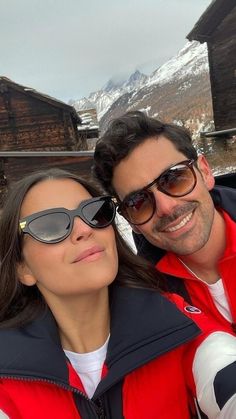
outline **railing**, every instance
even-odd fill
[[[222,130],[218,131],[206,132],[200,132],[200,136],[201,138],[210,137],[220,137],[229,138],[235,135],[236,135],[236,128],[232,128],[230,129]]]
[[[93,157],[94,153],[93,151],[1,151],[0,153],[0,157],[52,157],[80,157]]]

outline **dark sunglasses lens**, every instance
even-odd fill
[[[180,165],[172,168],[166,172],[159,178],[158,185],[161,190],[165,192],[171,196],[175,196],[179,197],[185,195],[191,191],[195,185],[195,178],[191,168],[186,165]]]
[[[135,194],[127,200],[122,203],[120,210],[121,214],[131,223],[135,225],[143,224],[149,220],[152,216],[154,211],[154,204],[152,194],[145,190],[139,192]]]
[[[103,228],[111,224],[114,219],[115,215],[115,206],[113,202],[109,199],[100,199],[100,200],[89,202],[83,207],[82,212],[83,216],[87,221],[90,226],[98,228]]]
[[[37,218],[29,223],[28,227],[34,236],[41,240],[49,243],[62,239],[67,235],[70,228],[70,220],[68,215],[64,213],[58,212],[54,212],[56,213],[42,215],[42,216]]]

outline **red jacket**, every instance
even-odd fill
[[[159,268],[163,272],[170,275],[167,282],[168,289],[183,296],[186,301],[190,299],[193,304],[201,308],[208,316],[212,316],[224,326],[231,326],[228,322],[218,311],[210,294],[206,285],[192,276],[175,256],[149,243],[142,235],[138,235],[134,233],[134,239],[138,250],[138,254],[149,260]],[[236,189],[217,186],[210,192],[216,209],[222,211],[226,222],[226,236],[227,242],[226,249],[223,256],[219,262],[219,269],[226,293],[233,318],[232,328],[235,333],[236,315],[236,283],[235,279],[236,267]]]
[[[61,346],[57,327],[54,319],[49,311],[31,323],[21,328],[0,330],[0,410],[4,411],[11,419],[73,419],[77,418],[90,419],[96,418],[117,419],[158,419],[190,419],[186,380],[194,393],[194,385],[192,381],[192,363],[196,348],[214,327],[199,310],[189,310],[181,297],[173,295],[169,296],[181,310],[158,293],[153,291],[120,287],[114,287],[115,296],[112,300],[111,309],[111,334],[102,379],[98,386],[92,399],[88,399],[78,376],[68,361]],[[193,317],[205,332],[199,336],[199,329],[191,319]],[[182,310],[188,317],[184,316]]]
[[[170,275],[181,278],[184,282],[190,297],[193,304],[202,309],[207,316],[213,316],[216,321],[224,326],[229,325],[228,321],[223,317],[216,307],[206,284],[203,282],[195,278],[183,265],[173,253],[167,252],[163,258],[157,263],[156,267],[161,271]],[[232,328],[236,334],[236,252],[236,224],[227,213],[223,212],[226,228],[226,235],[227,239],[226,248],[224,253],[218,264],[218,269],[220,273],[228,300],[233,320]]]

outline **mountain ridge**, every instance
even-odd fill
[[[111,119],[118,116],[127,111],[139,109],[147,112],[149,116],[161,119],[170,122],[174,122],[184,125],[194,133],[196,138],[200,130],[213,128],[212,115],[212,109],[207,50],[206,45],[195,41],[191,42],[187,42],[181,50],[173,57],[161,66],[155,70],[148,76],[142,73],[138,70],[135,70],[126,81],[115,82],[111,78],[104,87],[96,92],[91,93],[88,97],[72,103],[76,109],[83,109],[88,106],[97,108],[98,118],[100,122],[100,129],[103,133]]]

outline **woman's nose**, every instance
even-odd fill
[[[83,239],[81,238],[87,239],[92,234],[93,230],[93,228],[86,224],[80,217],[76,216],[74,219],[74,221],[72,231],[70,237],[73,243],[74,242],[78,242],[76,241]]]

